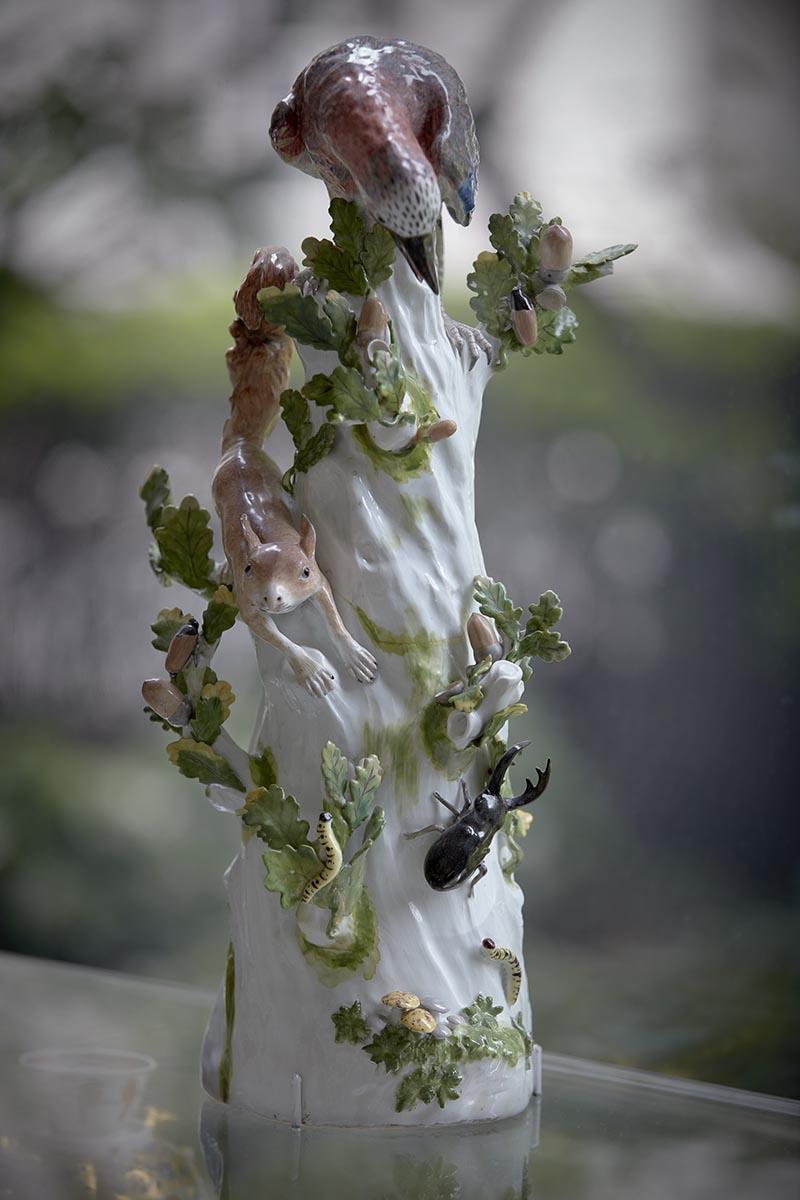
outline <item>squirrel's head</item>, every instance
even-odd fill
[[[313,526],[307,517],[303,516],[299,534],[289,542],[262,542],[247,516],[243,515],[241,519],[242,530],[246,546],[244,563],[237,590],[246,604],[260,611],[275,615],[292,611],[320,589],[320,571],[315,559],[316,534]]]

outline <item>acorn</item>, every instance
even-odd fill
[[[192,617],[188,622],[181,626],[171,640],[165,659],[165,667],[172,676],[182,670],[194,653],[198,643],[199,633],[199,626],[197,620]]]
[[[434,444],[450,437],[457,431],[457,425],[455,421],[446,418],[435,421],[431,426],[424,430],[418,430],[413,440],[413,445],[422,442]]]
[[[186,725],[191,718],[192,710],[189,700],[179,690],[174,684],[168,681],[156,678],[147,680],[143,683],[141,691],[146,704],[163,720],[172,726],[180,728]]]
[[[476,663],[480,662],[488,656],[494,662],[503,656],[503,646],[498,637],[494,623],[479,612],[473,612],[470,616],[467,623],[467,633],[475,658]]]
[[[572,262],[573,250],[573,240],[570,231],[562,225],[553,224],[548,226],[541,234],[539,242],[539,262],[538,275],[544,281],[550,283],[560,283],[564,278]]]
[[[360,313],[357,324],[356,340],[359,346],[366,349],[372,341],[377,340],[388,343],[389,339],[388,325],[389,321],[387,310],[379,299],[374,296],[369,296],[365,300]]]
[[[410,992],[394,991],[383,996],[381,1001],[384,1005],[405,1010],[412,1010],[419,1007],[420,1001],[418,996]]]
[[[538,337],[538,323],[535,311],[531,303],[518,286],[512,290],[511,297],[512,305],[511,322],[518,341],[524,346],[535,345]]]
[[[567,301],[566,293],[561,287],[556,284],[550,284],[537,293],[536,298],[536,302],[539,307],[549,310],[557,310],[563,307]]]
[[[413,1032],[421,1034],[432,1033],[437,1027],[438,1023],[435,1016],[423,1008],[418,1007],[412,1010],[404,1012],[401,1017],[401,1024]]]

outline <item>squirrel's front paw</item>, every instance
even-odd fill
[[[352,638],[343,648],[343,659],[347,667],[356,679],[362,683],[372,682],[376,677],[378,669],[377,662],[370,652]]]
[[[335,678],[333,674],[322,666],[309,655],[302,655],[292,659],[291,664],[297,681],[313,696],[321,698],[329,693],[334,686]]]

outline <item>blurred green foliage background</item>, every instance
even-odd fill
[[[797,694],[800,511],[798,442],[797,232],[785,203],[798,171],[792,156],[790,8],[778,5],[757,19],[742,5],[694,7],[616,5],[604,24],[586,3],[416,6],[306,3],[215,6],[12,2],[0,23],[4,48],[0,306],[0,524],[5,569],[0,742],[0,900],[3,948],[216,986],[228,941],[221,876],[236,847],[237,828],[169,767],[158,736],[140,713],[139,682],[157,667],[147,628],[159,607],[187,599],[161,590],[146,568],[147,536],[135,491],[154,460],[205,503],[228,390],[223,360],[233,291],[256,245],[325,232],[323,188],[283,167],[265,145],[268,113],[313,52],[356,31],[413,38],[445,52],[463,76],[474,105],[484,154],[480,211],[469,234],[448,230],[447,310],[469,320],[463,275],[476,251],[486,245],[485,216],[525,186],[565,218],[581,249],[637,239],[637,258],[577,298],[580,338],[563,357],[521,361],[497,377],[487,397],[478,463],[478,519],[488,567],[521,603],[552,586],[562,596],[572,659],[536,669],[525,735],[559,767],[525,846],[526,938],[539,1038],[549,1049],[797,1096]],[[227,634],[220,669],[237,687],[232,731],[246,741],[257,688],[246,636]],[[604,88],[574,77],[553,110],[553,63],[564,62],[577,28],[594,48]],[[693,73],[688,93],[681,51],[690,47]],[[289,442],[276,436],[273,454],[286,462]]]

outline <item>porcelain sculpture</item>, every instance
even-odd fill
[[[241,827],[241,847],[225,877],[231,930],[226,969],[201,1052],[204,1085],[213,1098],[294,1124],[369,1125],[454,1123],[506,1117],[525,1109],[533,1090],[531,1010],[522,957],[522,892],[512,876],[531,817],[521,808],[545,790],[550,764],[514,799],[504,775],[523,744],[507,749],[507,724],[526,710],[521,698],[534,657],[551,664],[567,657],[558,596],[547,590],[523,614],[500,583],[486,577],[474,517],[474,454],[484,389],[511,354],[559,353],[574,339],[578,321],[565,303],[568,290],[605,274],[634,246],[617,246],[572,262],[572,236],[525,192],[488,223],[492,249],[479,254],[467,281],[478,328],[452,322],[442,308],[442,204],[461,225],[470,221],[477,183],[478,147],[463,85],[443,58],[418,46],[363,37],[336,46],[313,60],[272,115],[271,142],[285,161],[327,184],[333,238],[306,238],[301,271],[285,248],[259,250],[237,295],[228,364],[233,390],[213,492],[222,527],[224,558],[214,561],[209,514],[192,495],[174,504],[166,471],[154,467],[141,492],[154,541],[150,563],[162,582],[179,581],[202,597],[202,610],[162,609],[152,627],[166,675],[143,686],[149,717],[173,733],[167,756]],[[225,726],[235,696],[211,665],[221,638],[239,616],[251,630],[262,695],[249,752],[237,745]],[[294,441],[294,459],[282,475],[261,445],[281,417]],[[301,388],[289,387],[288,366],[294,346],[306,372]],[[422,824],[439,834],[428,848],[412,835]],[[447,829],[435,823],[441,801],[454,815]],[[461,787],[463,809],[446,799]]]

